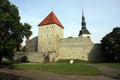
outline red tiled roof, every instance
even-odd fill
[[[63,25],[61,23],[52,11],[39,25],[37,26],[41,26],[51,24],[56,24],[60,26],[60,27],[64,29]]]
[[[27,39],[26,37],[26,42],[27,44],[30,40],[29,36]]]

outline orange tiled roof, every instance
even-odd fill
[[[60,26],[60,27],[64,29],[63,25],[61,23],[52,11],[39,25],[37,26],[41,26],[51,24],[56,24]]]
[[[27,39],[26,37],[26,42],[27,44],[30,40],[29,36]]]

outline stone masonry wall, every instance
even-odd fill
[[[15,54],[14,59],[16,61],[22,62],[20,60],[20,59],[25,56],[26,56],[28,61],[31,62],[38,62],[42,63],[43,61],[43,55],[37,52],[19,52]]]
[[[60,59],[78,59],[88,61],[104,61],[104,58],[102,53],[100,44],[93,44],[90,38],[87,38],[78,37],[74,38],[61,38],[60,40],[59,49],[56,50],[58,50],[57,53],[59,54],[56,54],[56,52],[49,53],[50,61],[50,62],[54,62]],[[41,53],[36,52],[38,51],[34,51],[39,47],[36,44],[38,43],[36,39],[38,38],[37,37],[33,39],[32,40],[28,45],[25,46],[28,47],[27,50],[28,51],[23,54],[20,53],[15,55],[14,59],[19,59],[20,57],[27,56],[28,60],[28,61],[33,62],[43,62],[44,58],[43,54]]]
[[[101,45],[99,44],[94,44],[94,46],[91,51],[88,55],[88,61],[99,62],[106,60],[105,59],[103,53],[101,49]]]
[[[102,53],[100,44],[93,44],[90,38],[86,38],[79,37],[75,38],[67,38],[61,39],[61,42],[59,50],[59,55],[60,56],[56,57],[56,61],[60,59],[78,59],[88,61],[96,61],[96,62],[100,61],[104,61],[104,58]]]
[[[88,55],[91,51],[94,46],[91,40],[89,39],[91,38],[84,38],[79,37],[75,38],[67,38],[61,39],[61,42],[59,50],[59,57],[56,58],[56,60],[61,59],[78,59],[88,61]]]
[[[27,43],[25,49],[26,52],[34,52],[38,51],[38,46],[37,48],[38,44],[38,37],[34,37],[34,38],[30,40],[31,41]]]

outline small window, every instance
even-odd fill
[[[53,26],[52,27],[53,29]]]
[[[58,37],[59,37],[58,33],[57,36]]]
[[[47,36],[48,38],[48,35]]]
[[[84,56],[81,57],[84,58]]]
[[[48,43],[51,44],[51,42]]]
[[[87,38],[90,38],[88,35]]]
[[[53,37],[53,34],[52,35]]]

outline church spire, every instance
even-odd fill
[[[82,24],[81,22],[82,27],[86,27],[86,24],[84,14],[83,9],[82,11]]]
[[[83,10],[82,11],[82,20],[81,24],[82,28],[81,29],[78,36],[80,36],[83,35],[81,36],[85,35],[89,35],[90,37],[90,33],[87,29],[86,25],[85,18]]]

